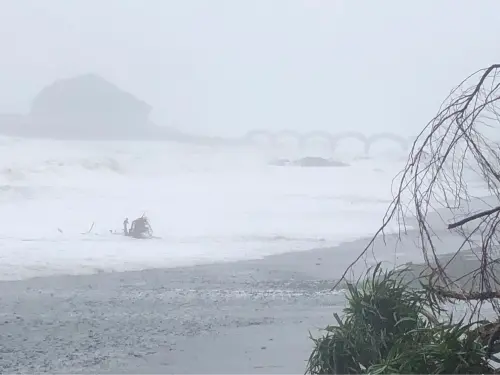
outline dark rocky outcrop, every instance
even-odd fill
[[[320,157],[306,157],[294,160],[284,159],[277,159],[269,163],[270,165],[277,166],[290,166],[311,167],[338,167],[349,166],[348,164],[338,161],[332,159],[328,159]]]

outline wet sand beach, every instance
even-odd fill
[[[78,373],[302,373],[313,345],[308,334],[318,335],[319,329],[332,322],[334,312],[340,312],[344,305],[342,292],[330,292],[334,282],[365,245],[368,239],[361,239],[334,247],[272,256],[263,259],[192,267],[77,276],[56,276],[17,281],[2,282],[0,297],[2,308],[0,350],[0,368],[3,373],[24,372]],[[387,236],[385,247],[378,241],[377,261],[404,263],[421,259],[415,233],[409,232],[394,252],[397,236]],[[444,253],[454,251],[460,239],[442,230],[440,234]],[[358,272],[375,263],[371,255],[357,267]]]

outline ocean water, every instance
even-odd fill
[[[404,164],[403,155],[383,158],[348,160],[350,167],[329,168],[276,167],[268,165],[269,159],[292,154],[275,150],[218,148],[155,142],[70,142],[0,138],[0,279],[9,280],[56,274],[84,274],[108,271],[136,270],[161,267],[175,267],[207,263],[261,258],[269,255],[335,245],[342,242],[373,234],[380,224],[391,199],[391,181]],[[124,218],[134,219],[144,213],[150,218],[156,239],[138,240],[114,234],[109,231],[121,231]]]

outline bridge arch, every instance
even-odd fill
[[[274,141],[276,146],[280,141],[281,141],[287,138],[293,138],[297,143],[300,146],[302,136],[299,132],[291,130],[281,130],[274,134]]]
[[[305,133],[301,133],[293,130],[283,130],[276,132],[262,129],[250,131],[242,138],[244,142],[256,145],[260,143],[259,138],[265,140],[271,146],[277,146],[280,141],[286,138],[296,139],[300,148],[305,148],[310,141],[314,138],[320,138],[326,140],[330,145],[333,152],[340,142],[347,139],[354,139],[359,141],[363,144],[365,155],[369,154],[373,145],[377,142],[383,140],[390,140],[400,145],[401,149],[406,152],[416,139],[416,137],[404,137],[388,132],[378,133],[367,136],[360,132],[350,131],[333,134],[327,131],[318,130]]]
[[[269,144],[274,144],[275,140],[275,134],[269,131],[265,130],[252,130],[254,131],[250,131],[244,136],[244,140],[248,143],[253,144],[255,145],[259,143],[258,138],[263,138],[269,142]]]
[[[366,150],[367,137],[363,134],[359,132],[342,132],[344,133],[339,133],[332,137],[332,148],[335,150],[340,142],[340,141],[348,139],[353,139],[358,140],[363,144],[363,148]]]
[[[326,131],[312,131],[302,135],[300,138],[300,147],[302,148],[306,148],[307,144],[314,138],[320,138],[326,140],[330,145],[330,147],[334,147],[333,142],[333,135]]]
[[[365,145],[365,154],[369,154],[372,147],[376,142],[383,140],[388,140],[392,141],[396,143],[400,146],[402,150],[406,152],[409,146],[409,142],[406,138],[392,133],[385,132],[381,133],[374,134],[368,137],[367,137]]]

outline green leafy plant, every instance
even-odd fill
[[[309,358],[306,373],[315,374],[341,374],[368,373],[372,374],[409,373],[457,374],[464,373],[492,373],[486,358],[486,349],[481,340],[477,328],[479,322],[465,324],[463,319],[454,323],[452,317],[447,315],[441,306],[442,301],[423,287],[415,287],[406,276],[407,268],[384,271],[379,264],[367,272],[365,276],[354,284],[347,283],[346,299],[347,305],[344,310],[343,320],[335,314],[337,324],[326,327],[326,332],[321,338],[313,338],[314,348]]]

